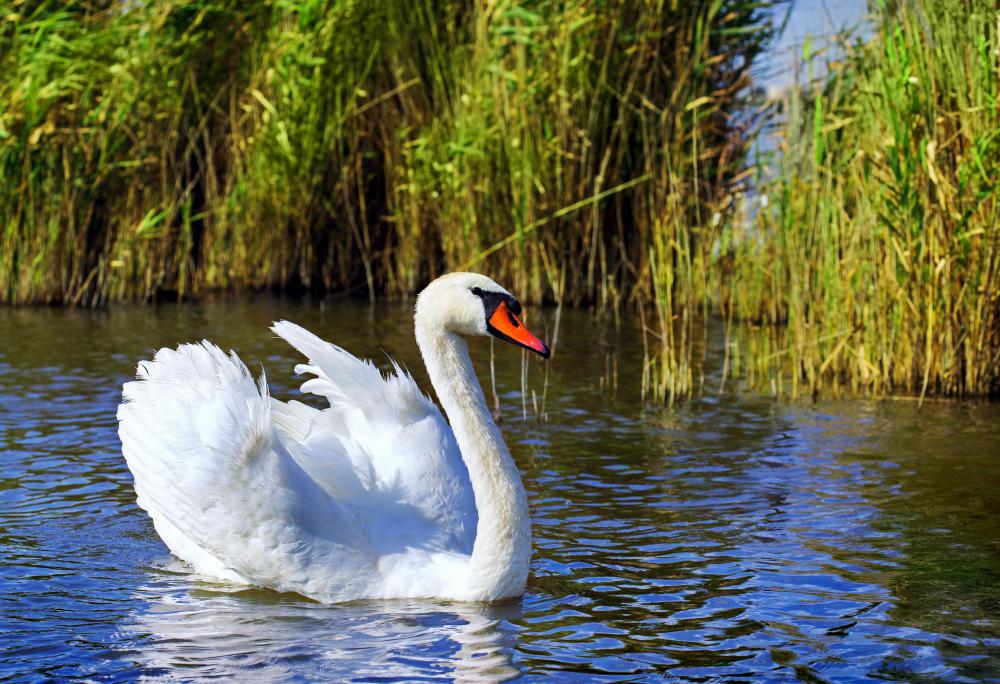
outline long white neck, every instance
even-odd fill
[[[478,513],[477,533],[470,561],[468,582],[472,597],[481,600],[518,596],[523,593],[528,573],[531,549],[531,528],[526,496],[517,468],[491,415],[469,357],[466,341],[460,336],[422,322],[418,315],[416,323],[416,338],[437,396],[448,417],[470,477]]]

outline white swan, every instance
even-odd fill
[[[331,406],[321,411],[295,401],[285,403],[269,398],[263,375],[255,385],[243,362],[208,342],[158,350],[153,360],[140,362],[135,382],[126,383],[118,415],[123,454],[134,477],[138,504],[149,513],[160,536],[172,552],[203,574],[230,581],[299,593],[328,603],[365,598],[440,598],[470,601],[487,601],[522,595],[529,570],[531,535],[526,496],[516,467],[489,410],[471,363],[464,336],[496,336],[548,357],[550,350],[519,321],[520,305],[508,292],[484,275],[457,272],[435,280],[417,297],[415,336],[434,388],[451,424],[395,363],[395,374],[384,378],[376,368],[286,320],[271,328],[309,359],[294,370],[312,375],[301,390],[325,397]]]

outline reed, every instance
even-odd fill
[[[703,389],[702,355],[710,316],[721,316],[730,335],[725,374],[793,396],[830,391],[956,395],[996,394],[1000,385],[1000,319],[996,185],[1000,163],[998,15],[987,0],[914,0],[877,6],[875,27],[822,81],[789,93],[778,109],[779,150],[759,163],[747,164],[747,149],[765,116],[752,107],[750,68],[773,36],[782,0],[624,0],[357,3],[351,0],[164,0],[151,4],[112,0],[0,0],[0,303],[101,304],[114,301],[182,298],[211,288],[266,288],[409,297],[428,279],[447,270],[472,267],[491,273],[530,301],[589,306],[612,315],[636,311],[647,343],[641,389],[652,398],[668,402]]]
[[[155,3],[122,3],[109,0],[16,0],[0,6],[0,99],[8,104],[0,116],[1,302],[102,302],[179,295],[220,287],[311,288],[409,296],[427,278],[446,269],[476,266],[490,271],[531,299],[615,306],[652,297],[655,259],[663,288],[693,238],[687,226],[721,196],[737,168],[747,136],[735,119],[753,60],[772,34],[767,3],[734,1],[498,2],[357,3],[344,0],[288,0],[282,3],[173,0]]]
[[[759,331],[741,339],[751,381],[792,396],[828,392],[964,396],[996,394],[1000,388],[1000,223],[997,179],[1000,175],[1000,124],[997,89],[1000,82],[999,12],[989,0],[914,0],[875,6],[873,35],[866,42],[847,47],[848,55],[823,81],[789,91],[782,104],[778,155],[761,166],[760,192],[769,202],[753,216],[751,229],[729,226],[723,238],[726,267],[717,269],[722,314],[761,326]]]
[[[220,192],[222,144],[228,132],[223,93],[241,64],[250,14],[232,4],[19,1],[0,4],[0,167],[0,302],[51,302],[94,304],[133,297],[149,298],[162,289],[189,290],[203,266],[201,240],[206,214]]]

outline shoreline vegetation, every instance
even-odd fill
[[[778,153],[761,170],[758,186],[768,201],[739,236],[730,237],[733,271],[718,284],[739,294],[721,297],[726,315],[770,329],[746,355],[758,377],[781,381],[792,395],[825,391],[918,396],[997,396],[1000,391],[1000,126],[1000,11],[994,1],[907,0],[877,7],[869,39],[845,46],[846,56],[821,82],[789,91],[782,103]],[[776,358],[792,372],[775,371]]]
[[[910,0],[873,6],[871,34],[848,45],[827,73],[764,107],[751,75],[779,29],[785,0],[363,3],[340,0],[286,0],[280,3],[192,0],[134,3],[105,0],[5,0],[0,9],[0,303],[96,306],[114,302],[179,298],[217,289],[347,292],[363,297],[410,297],[432,276],[462,267],[485,271],[530,302],[549,302],[633,315],[647,335],[642,391],[667,403],[701,391],[700,356],[709,316],[725,321],[727,375],[784,396],[850,392],[874,395],[994,396],[1000,393],[1000,239],[996,180],[1000,171],[998,10],[986,0]],[[765,123],[777,149],[751,153]]]

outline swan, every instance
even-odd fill
[[[489,409],[469,357],[466,336],[493,336],[549,358],[549,348],[522,324],[520,302],[493,280],[475,273],[452,273],[434,280],[417,297],[414,319],[415,337],[433,387],[451,425],[410,376],[393,361],[394,372],[384,377],[370,361],[361,360],[291,322],[279,321],[270,328],[309,360],[294,371],[309,376],[300,389],[328,400],[329,408],[318,409],[297,401],[281,402],[270,397],[263,373],[256,382],[240,359],[207,341],[158,350],[151,361],[140,361],[134,381],[126,382],[117,415],[124,458],[134,478],[138,502],[171,552],[200,574],[225,581],[296,593],[327,603],[360,599],[431,598],[464,601],[490,601],[521,596],[526,585],[531,549],[531,531],[526,494],[516,466]]]

